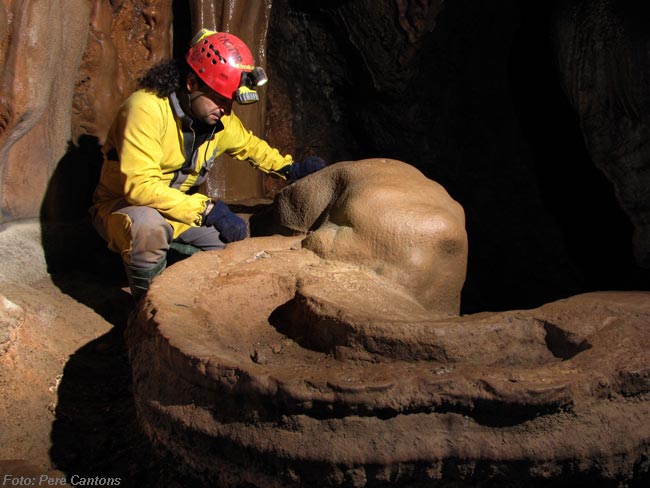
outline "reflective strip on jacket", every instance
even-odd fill
[[[182,112],[174,95],[167,98],[161,98],[150,92],[139,90],[131,95],[123,104],[110,131],[103,149],[104,161],[99,184],[94,195],[94,201],[99,217],[103,220],[111,213],[117,203],[124,200],[131,205],[145,205],[156,209],[173,225],[175,238],[191,226],[200,226],[209,197],[199,193],[187,192],[201,184],[214,159],[225,152],[238,160],[245,160],[261,171],[284,177],[280,170],[293,162],[290,155],[283,156],[275,149],[246,129],[234,113],[222,117],[213,135],[203,142],[186,158],[186,139],[183,133],[182,118],[175,116],[174,110]]]

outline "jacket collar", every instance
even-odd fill
[[[189,98],[183,96],[179,97],[177,92],[172,92],[168,97],[173,112],[175,116],[181,123],[182,131],[187,132],[192,131],[198,134],[213,134],[224,129],[223,123],[219,120],[215,126],[204,124],[193,119],[189,114],[190,110],[189,103]]]

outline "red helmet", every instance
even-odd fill
[[[207,86],[222,96],[242,103],[237,93],[240,87],[251,84],[244,81],[248,79],[250,73],[255,69],[253,57],[249,49],[243,41],[234,35],[227,33],[201,30],[192,41],[192,45],[185,57],[188,64]],[[253,93],[255,100],[243,100],[243,104],[257,100],[257,95],[252,89],[244,91]]]

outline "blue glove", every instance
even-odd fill
[[[326,166],[326,164],[324,160],[318,157],[311,156],[300,162],[293,162],[289,168],[288,175],[288,179],[294,181],[320,170]]]
[[[207,226],[213,226],[219,231],[221,240],[226,243],[242,240],[247,237],[247,225],[245,221],[230,210],[227,205],[220,200],[214,202],[214,206],[204,219],[203,223]]]

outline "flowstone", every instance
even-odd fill
[[[650,449],[650,357],[650,293],[591,293],[544,305],[538,309],[458,316],[449,306],[438,307],[418,276],[415,282],[375,264],[384,233],[371,234],[355,223],[388,216],[398,197],[392,193],[385,207],[342,220],[364,188],[378,184],[384,172],[404,169],[399,162],[375,160],[335,165],[288,188],[276,203],[278,222],[297,221],[293,216],[311,214],[309,208],[320,207],[318,223],[307,235],[258,237],[229,245],[224,251],[199,253],[169,268],[155,280],[126,331],[134,377],[134,393],[141,423],[155,445],[179,458],[181,468],[217,486],[461,486],[590,482],[618,483],[647,478]],[[463,220],[448,217],[455,203],[436,188],[439,200],[428,227],[458,238],[449,248],[462,254],[432,252],[440,262],[463,262],[464,234],[456,228]],[[322,228],[344,233],[345,242],[373,241],[374,248],[363,247],[356,261],[350,248],[309,246]],[[326,181],[347,182],[336,191],[327,190]],[[426,215],[421,206],[414,215],[413,232],[420,228],[415,221]],[[420,174],[406,173],[413,184],[424,183]],[[299,193],[291,212],[283,204]],[[463,284],[463,266],[452,281]],[[441,214],[447,219],[445,227],[434,224]],[[402,236],[412,243],[407,230]]]

